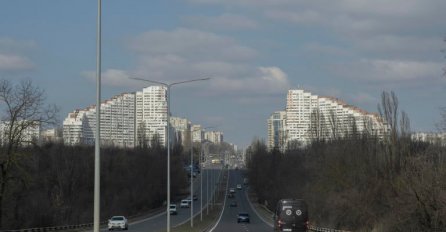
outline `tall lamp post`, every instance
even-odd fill
[[[96,108],[96,132],[95,147],[94,180],[94,211],[93,226],[94,232],[99,232],[100,222],[100,112],[101,90],[101,0],[98,0],[97,30],[97,44],[96,65],[96,83],[97,87]]]
[[[191,185],[190,189],[191,193],[190,192],[191,198],[193,203],[193,155],[192,151],[193,149],[193,132],[198,131],[196,130],[191,130],[191,134],[190,138],[191,142],[191,162]],[[203,176],[201,173],[200,178],[200,221],[202,221],[203,205]],[[204,142],[201,142],[200,147],[199,160],[200,170],[203,171],[202,160],[202,143]],[[193,227],[193,204],[191,206],[191,227]],[[207,127],[198,130],[205,130],[211,128],[215,128],[213,127]]]
[[[209,80],[211,78],[192,79],[178,82],[168,83],[146,79],[129,77],[131,78],[130,79],[138,80],[147,82],[166,87],[167,95],[167,204],[166,208],[167,220],[167,232],[170,232],[170,215],[169,211],[170,203],[170,89],[172,86],[187,83],[199,81]]]

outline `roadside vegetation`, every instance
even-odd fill
[[[11,181],[4,202],[4,220],[2,228],[9,229],[29,228],[62,225],[72,225],[92,222],[93,215],[94,163],[94,147],[70,147],[59,144],[47,144],[42,147],[37,147],[20,150],[21,159],[17,161],[19,165],[10,175],[18,177]],[[129,216],[143,213],[163,205],[166,194],[166,151],[160,147],[133,149],[105,148],[101,150],[101,220],[105,220],[114,215],[124,215]],[[171,186],[172,196],[179,194],[181,190],[187,187],[187,176],[184,171],[180,156],[181,152],[179,148],[172,151],[171,164],[172,171],[171,176]]]
[[[277,201],[282,198],[304,198],[310,207],[310,222],[319,226],[356,231],[446,231],[446,160],[446,147],[440,143],[427,143],[411,140],[409,120],[406,114],[398,110],[398,100],[394,94],[383,93],[379,110],[382,117],[388,122],[390,130],[383,139],[367,133],[355,133],[329,140],[315,138],[309,146],[290,145],[286,151],[273,150],[269,151],[263,141],[255,140],[251,145],[247,153],[248,159],[248,175],[252,188],[258,196],[260,203],[273,210]]]
[[[94,146],[66,146],[60,143],[44,143],[26,135],[35,128],[55,127],[58,123],[57,116],[59,109],[53,105],[46,105],[45,93],[30,81],[23,81],[17,84],[6,80],[0,80],[0,108],[2,132],[0,136],[0,230],[6,230],[84,224],[91,223],[93,218],[94,162]],[[138,216],[164,205],[166,199],[167,153],[166,148],[162,146],[156,136],[150,140],[142,136],[138,136],[138,145],[134,148],[121,148],[106,146],[101,146],[101,185],[100,220],[103,221],[114,215]],[[189,182],[184,166],[190,164],[190,149],[174,143],[171,152],[171,195],[173,200],[188,191]],[[194,159],[197,163],[201,148],[205,154],[213,153],[234,152],[228,144],[202,146],[194,143]]]

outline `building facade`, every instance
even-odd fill
[[[300,145],[306,145],[315,140],[327,140],[346,137],[361,134],[365,132],[382,138],[387,131],[387,126],[379,116],[350,105],[334,97],[322,97],[301,89],[288,90],[286,109],[284,112],[279,111],[272,114],[268,121],[268,146],[270,149],[277,147],[280,149],[286,149],[286,146],[294,142]]]
[[[173,129],[173,138],[174,143],[176,143],[180,144],[187,149],[189,149],[191,141],[190,139],[191,137],[191,133],[190,135],[191,129],[191,123],[188,119],[184,118],[176,117],[170,117],[170,122]]]
[[[223,141],[223,132],[217,131],[207,131],[204,133],[204,137],[206,141],[207,140],[215,144],[221,144]]]
[[[149,142],[156,138],[159,139],[160,144],[167,147],[167,88],[163,86],[150,86],[145,88],[141,91],[136,92],[136,117],[137,133],[138,141],[144,140]]]
[[[275,148],[279,149],[284,147],[285,142],[286,138],[286,132],[285,128],[286,118],[286,112],[284,111],[277,111],[272,114],[268,120],[268,148],[270,149]]]
[[[0,142],[3,147],[9,143],[9,138],[18,139],[13,142],[19,142],[23,146],[28,146],[34,143],[38,143],[40,140],[40,134],[41,128],[39,123],[32,121],[21,120],[19,121],[15,121],[15,123],[11,124],[10,121],[0,121]],[[12,131],[12,134],[9,132]]]
[[[123,93],[101,103],[100,109],[101,111],[101,117],[100,122],[101,126],[100,130],[101,144],[106,145],[110,145],[122,147],[135,147],[135,94],[131,93]],[[63,121],[63,139],[65,144],[70,145],[84,144],[91,145],[95,144],[96,126],[96,106],[92,105],[92,106],[69,113],[67,118]]]

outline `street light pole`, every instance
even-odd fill
[[[94,219],[93,226],[94,232],[99,232],[100,220],[100,113],[101,91],[101,0],[98,0],[97,30],[97,57],[96,78],[97,83],[96,110],[96,129],[95,150],[94,187]]]
[[[208,80],[211,78],[206,78],[187,80],[178,82],[170,83],[166,83],[158,81],[151,80],[139,78],[136,78],[130,77],[130,79],[138,80],[152,83],[166,87],[167,95],[167,204],[166,208],[167,220],[167,232],[170,232],[170,215],[169,211],[170,203],[170,182],[171,184],[170,177],[170,91],[171,87],[175,85],[193,82],[200,81]]]
[[[194,202],[193,195],[193,181],[194,183],[193,176],[193,171],[194,167],[193,162],[193,146],[192,133],[192,129],[191,131],[191,139],[190,153],[191,171],[190,169],[191,173],[190,182],[191,180],[190,190],[191,208],[191,215],[190,222],[192,228],[193,226],[193,206]]]

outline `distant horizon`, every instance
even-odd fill
[[[225,0],[137,1],[128,2],[109,0],[102,3],[102,98],[106,99],[123,92],[131,92],[146,85],[127,78],[133,76],[168,82],[207,77],[213,77],[210,81],[174,87],[172,93],[171,113],[206,126],[218,125],[218,130],[224,132],[226,140],[245,148],[256,138],[267,139],[267,119],[272,112],[285,106],[287,90],[299,87],[323,96],[335,96],[350,104],[370,112],[376,112],[382,91],[394,91],[399,98],[399,108],[410,116],[412,131],[436,131],[436,124],[441,120],[440,108],[446,106],[446,79],[444,72],[446,61],[442,52],[446,47],[444,29],[446,1],[437,0],[429,1],[420,0],[362,1],[341,0],[328,4],[324,1],[252,0]],[[87,0],[67,1],[41,0],[28,2],[18,1],[5,1],[0,11],[4,19],[0,25],[0,77],[10,80],[30,79],[47,93],[47,103],[61,106],[59,119],[64,119],[72,109],[95,102],[96,36],[97,2]]]

